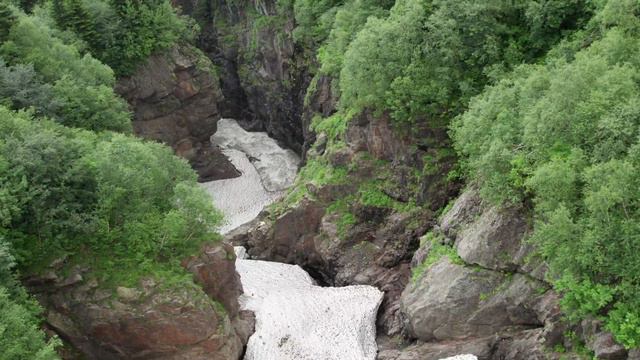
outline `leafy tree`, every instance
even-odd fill
[[[388,1],[354,0],[346,3],[337,10],[334,21],[326,42],[318,49],[318,58],[321,64],[320,72],[337,78],[343,65],[344,55],[349,45],[353,40],[358,32],[364,25],[369,17],[372,16],[379,18],[384,18],[387,14],[386,8]]]
[[[112,88],[104,85],[81,87],[69,77],[64,77],[55,83],[53,89],[57,99],[58,99],[64,104],[60,112],[60,122],[66,126],[77,127],[97,131],[106,129],[121,132],[127,132],[131,131],[130,115],[128,110],[128,106],[122,98],[114,95]]]
[[[11,31],[8,40],[0,48],[0,54],[16,66],[4,69],[0,66],[0,73],[3,77],[0,91],[0,95],[11,99],[13,107],[34,106],[39,114],[50,116],[66,125],[98,131],[107,130],[126,132],[131,132],[130,116],[125,101],[115,94],[112,88],[115,82],[113,71],[107,66],[87,54],[82,57],[74,46],[65,44],[54,36],[50,28],[35,16],[21,16]],[[19,63],[33,64],[26,67]]]
[[[572,1],[560,6],[547,6],[545,1],[530,2],[478,1],[403,0],[397,1],[386,19],[370,19],[351,43],[345,55],[344,65],[340,74],[341,104],[343,108],[390,110],[395,121],[411,123],[427,119],[435,125],[443,124],[465,108],[468,101],[493,79],[499,78],[515,65],[536,60],[566,32],[576,29],[591,15],[591,8],[586,1]]]
[[[170,148],[157,143],[146,142],[123,134],[107,133],[97,135],[89,131],[73,130],[44,119],[35,122],[27,112],[16,113],[0,107],[0,184],[2,184],[0,212],[0,233],[5,233],[15,250],[14,254],[21,266],[36,266],[61,252],[73,254],[80,250],[93,252],[96,263],[92,264],[95,271],[105,271],[105,277],[121,279],[135,277],[143,266],[149,271],[161,269],[174,273],[181,268],[174,263],[193,251],[200,243],[218,238],[215,231],[222,216],[214,209],[208,196],[196,183],[196,176],[186,161],[175,156]]]
[[[302,43],[306,47],[314,48],[314,44],[317,44],[324,40],[330,31],[333,19],[337,10],[337,6],[342,4],[345,0],[323,0],[319,1],[313,0],[296,0],[293,7],[296,23],[296,27],[294,31],[294,37],[296,41]]]
[[[60,29],[73,31],[93,49],[100,47],[100,38],[95,28],[95,22],[91,14],[85,6],[82,0],[52,0],[52,14],[57,25]]]
[[[420,30],[426,15],[426,9],[419,0],[404,0],[397,2],[391,11],[389,18],[385,20],[373,17],[369,19],[364,27],[357,35],[349,47],[345,55],[343,67],[340,74],[340,85],[342,93],[340,101],[344,108],[362,109],[380,102],[384,97],[389,85],[396,77],[401,75],[404,68],[410,64],[415,47],[420,41],[422,35]]]
[[[0,48],[0,53],[8,63],[13,64],[20,63],[33,64],[34,69],[42,76],[45,82],[54,82],[66,75],[73,78],[77,83],[87,86],[102,85],[113,86],[116,81],[112,70],[88,54],[81,56],[75,47],[65,44],[53,35],[51,29],[41,19],[30,16],[21,16],[11,30],[8,39]]]

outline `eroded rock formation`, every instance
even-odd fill
[[[411,149],[408,136],[399,136],[392,131],[387,117],[376,117],[366,113],[350,123],[347,132],[347,147],[322,155],[317,143],[312,150],[319,156],[326,156],[333,166],[349,166],[354,171],[348,175],[349,181],[342,184],[305,185],[310,195],[281,213],[266,213],[250,228],[230,235],[228,239],[238,245],[246,246],[251,256],[256,259],[298,264],[317,278],[328,284],[338,286],[358,284],[373,285],[386,293],[378,318],[379,332],[391,335],[399,334],[403,327],[399,303],[400,295],[408,283],[411,273],[409,264],[419,238],[433,222],[434,216],[428,207],[436,208],[443,206],[450,193],[456,191],[456,185],[452,184],[448,187],[437,187],[438,193],[430,192],[430,187],[417,184],[412,188],[408,186],[410,169],[418,164],[424,152]],[[425,193],[430,200],[426,208],[405,212],[377,206],[364,205],[354,202],[349,205],[349,211],[354,217],[354,223],[346,228],[341,225],[341,214],[326,210],[337,201],[357,192],[360,184],[380,176],[377,164],[378,159],[391,164],[389,181],[395,185],[386,189],[388,195],[402,203]],[[439,182],[446,172],[442,171],[428,181]],[[432,134],[429,138],[435,144],[446,139]]]
[[[167,286],[152,278],[143,279],[136,288],[118,287],[114,289],[100,283],[89,267],[74,267],[68,276],[63,276],[62,261],[55,262],[44,276],[28,279],[26,283],[46,309],[46,325],[86,357],[93,359],[179,359],[183,360],[212,359],[226,360],[239,359],[249,336],[253,331],[252,314],[239,311],[238,296],[243,292],[235,269],[233,249],[229,246],[213,245],[203,247],[201,254],[184,261],[184,267],[193,273],[195,282],[200,285],[188,284]]]
[[[141,137],[162,142],[172,147],[178,155],[188,159],[203,181],[235,177],[239,175],[237,171],[220,151],[209,144],[209,138],[216,130],[216,125],[221,116],[218,104],[223,99],[216,70],[208,59],[198,50],[188,45],[182,45],[152,56],[130,77],[120,79],[115,90],[129,102],[134,116],[133,127],[136,134]]]

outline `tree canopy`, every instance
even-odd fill
[[[635,15],[640,9],[635,1],[618,0],[604,4],[584,35],[553,50],[543,64],[518,67],[511,75],[489,88],[471,102],[469,109],[454,122],[453,131],[456,147],[464,157],[470,179],[480,184],[484,198],[499,203],[512,203],[532,199],[535,207],[536,223],[532,239],[550,265],[554,284],[564,294],[563,305],[572,319],[588,316],[603,318],[618,340],[630,348],[640,346],[640,276],[640,261],[636,255],[640,250],[640,185],[637,174],[640,169],[640,100],[638,51],[640,22]],[[583,46],[587,37],[591,41],[588,47]]]

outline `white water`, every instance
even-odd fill
[[[239,252],[236,267],[241,277],[244,293],[240,299],[241,307],[254,312],[256,316],[256,330],[249,340],[244,360],[374,360],[377,352],[375,328],[376,314],[384,294],[372,286],[352,286],[336,288],[320,287],[315,285],[312,278],[301,268],[294,265],[245,259],[243,254]],[[275,141],[263,133],[251,133],[244,131],[234,120],[222,119],[218,122],[218,130],[211,138],[212,143],[218,145],[242,174],[239,178],[215,181],[202,184],[212,197],[216,207],[222,211],[227,219],[220,231],[226,233],[236,227],[254,219],[264,207],[277,199],[294,181],[300,159],[291,151],[280,148]]]

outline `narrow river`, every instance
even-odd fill
[[[240,255],[235,263],[245,292],[240,299],[241,307],[256,313],[256,331],[249,340],[244,360],[374,360],[377,353],[375,324],[377,311],[383,296],[382,292],[371,286],[323,287],[317,286],[312,278],[298,266],[243,258],[242,249],[237,249]],[[225,233],[255,218],[264,207],[277,200],[293,184],[300,161],[299,157],[292,151],[280,148],[266,133],[246,132],[234,120],[222,119],[218,122],[218,129],[211,139],[213,144],[218,145],[242,174],[239,178],[215,181],[202,184],[212,197],[216,207],[224,213],[226,220],[220,232]]]

